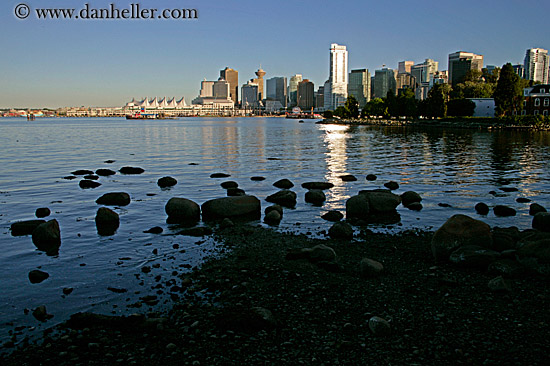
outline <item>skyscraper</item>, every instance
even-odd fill
[[[403,61],[398,63],[398,74],[411,73],[411,68],[414,64],[414,62],[412,61]]]
[[[266,80],[266,100],[279,101],[284,108],[288,107],[287,106],[287,77],[274,77]]]
[[[221,77],[229,83],[230,91],[230,97],[233,101],[236,105],[237,104],[239,99],[238,96],[238,90],[239,86],[238,79],[238,71],[228,67],[224,68],[226,69],[220,71],[220,77]]]
[[[360,107],[364,107],[366,103],[370,101],[371,87],[371,75],[368,69],[355,69],[357,70],[352,70],[349,74],[348,95],[353,95],[356,99]]]
[[[456,84],[461,83],[464,79],[468,71],[473,70],[477,70],[482,71],[483,65],[483,55],[479,55],[472,53],[460,51],[449,54],[448,68],[449,74],[449,83],[453,85]]]
[[[243,108],[253,108],[258,107],[259,103],[259,99],[258,98],[259,94],[258,89],[258,85],[249,81],[248,83],[243,85],[241,91],[242,101],[241,99],[241,104]]]
[[[264,99],[265,98],[264,89],[264,81],[263,77],[265,76],[266,72],[260,67],[255,73],[257,77],[252,79],[251,78],[251,83],[257,84],[258,86],[258,100],[260,101]]]
[[[346,50],[346,46],[335,44],[331,44],[330,53],[330,66],[329,71],[330,93],[330,98],[325,98],[324,103],[325,109],[335,109],[339,106],[343,106],[346,100],[348,94],[347,90],[348,78],[348,51]],[[326,94],[326,87],[325,92]]]
[[[297,97],[297,106],[304,110],[308,110],[314,107],[314,83],[306,79],[298,84]]]
[[[415,93],[416,99],[421,100],[425,99],[430,88],[433,84],[433,80],[434,76],[438,71],[438,63],[432,59],[426,59],[423,63],[411,66],[411,75],[413,76],[415,84]]]
[[[289,83],[288,91],[289,103],[289,107],[293,107],[297,105],[297,95],[298,85],[303,79],[301,74],[296,74],[290,78]]]
[[[392,92],[395,96],[396,92],[396,75],[395,70],[387,68],[383,68],[375,71],[374,82],[374,98],[386,98],[388,91]]]
[[[220,99],[227,99],[227,98],[231,99],[230,96],[230,85],[227,81],[220,77],[218,81],[214,82],[213,87],[213,97]]]
[[[548,50],[543,49],[539,48],[534,48],[526,50],[526,55],[524,61],[525,79],[535,81],[541,82],[543,84],[548,84],[549,80],[549,59]]]

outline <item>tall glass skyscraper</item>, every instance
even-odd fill
[[[370,101],[371,79],[371,75],[368,69],[359,69],[357,70],[352,70],[349,74],[348,94],[354,96],[358,102],[360,107],[363,107],[366,103]]]
[[[539,48],[534,48],[526,50],[526,55],[524,61],[525,79],[534,81],[538,81],[544,84],[549,84],[549,69],[550,57],[547,50]]]
[[[343,106],[348,95],[347,89],[348,87],[348,51],[346,50],[346,46],[335,44],[331,44],[330,53],[330,67],[329,71],[330,93],[330,98],[324,100],[324,106],[326,110],[331,109],[331,110],[335,109],[339,106]]]

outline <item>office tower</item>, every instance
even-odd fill
[[[339,106],[343,106],[347,98],[348,72],[348,51],[346,50],[346,46],[335,44],[331,44],[330,53],[330,66],[329,71],[330,93],[330,98],[325,98],[324,103],[325,109],[335,109]],[[325,89],[325,96],[326,94],[326,87]]]
[[[396,94],[396,77],[395,70],[387,68],[383,68],[375,71],[374,82],[374,98],[385,98],[389,90],[394,94]]]
[[[477,70],[481,71],[483,67],[483,55],[479,55],[472,53],[459,51],[449,55],[448,65],[449,77],[449,83],[453,85],[463,82],[466,75],[468,71],[473,70]]]
[[[410,89],[414,91],[416,90],[416,82],[415,77],[411,75],[413,74],[407,73],[398,73],[396,79],[396,88],[398,92],[401,90],[406,89]]]
[[[513,68],[515,72],[520,78],[524,79],[525,77],[525,70],[524,65],[520,64],[515,64],[517,65],[513,65]]]
[[[288,107],[287,106],[287,77],[274,77],[266,80],[266,99],[273,101],[279,101],[284,108]]]
[[[308,110],[314,107],[314,83],[306,79],[298,84],[297,97],[297,106],[304,110]]]
[[[250,82],[257,85],[258,87],[258,101],[262,101],[265,97],[264,90],[264,81],[263,77],[265,76],[266,72],[260,67],[255,73],[257,77],[250,80]]]
[[[411,66],[410,74],[414,77],[418,87],[423,83],[430,83],[432,79],[434,74],[438,71],[438,62],[431,59],[426,59],[423,63]]]
[[[398,63],[398,74],[411,73],[411,68],[414,64],[414,62],[412,61],[403,61]]]
[[[297,105],[297,94],[298,84],[303,80],[301,74],[296,74],[290,78],[289,83],[288,89],[289,105],[291,107],[293,107]]]
[[[318,109],[324,109],[324,84],[323,86],[319,86],[319,87],[315,95],[315,108]]]
[[[535,48],[526,50],[526,55],[524,61],[525,79],[534,81],[535,82],[540,82],[543,84],[548,84],[549,80],[549,59],[548,50],[543,49],[539,48]]]
[[[238,90],[239,86],[238,79],[238,71],[228,67],[224,68],[226,69],[220,71],[220,77],[227,81],[229,83],[230,91],[230,97],[236,105],[237,103],[238,105]]]
[[[370,73],[368,69],[358,69],[352,70],[349,74],[348,95],[353,95],[358,102],[359,106],[362,107],[368,102],[370,101],[371,79]]]
[[[227,81],[220,77],[220,79],[213,84],[213,94],[214,98],[223,99],[230,99],[230,85]]]
[[[204,97],[213,97],[213,91],[214,81],[207,81],[206,79],[201,82],[201,88],[199,97],[203,98]]]
[[[243,85],[241,89],[241,95],[242,97],[241,104],[243,108],[251,108],[259,106],[259,100],[258,98],[259,94],[258,89],[259,89],[257,84],[250,82]]]

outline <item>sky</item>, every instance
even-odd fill
[[[330,43],[345,44],[349,53],[349,69],[367,68],[372,72],[384,66],[397,69],[397,62],[408,60],[420,63],[429,58],[439,62],[439,70],[447,70],[448,54],[461,50],[484,55],[484,64],[500,66],[508,62],[522,63],[527,49],[536,47],[550,49],[550,30],[548,26],[549,0],[441,0],[391,1],[369,0],[288,0],[274,1],[252,0],[1,0],[0,9],[0,108],[54,108],[72,106],[122,106],[133,98],[154,97],[185,97],[188,103],[199,94],[201,80],[217,80],[220,70],[228,66],[239,71],[239,85],[246,83],[260,66],[267,72],[265,78],[300,74],[314,82],[316,88],[328,78]],[[107,8],[112,4],[119,9],[130,8],[130,4],[139,4],[141,8],[172,9],[198,9],[198,19],[36,19],[35,8],[84,8],[87,2],[90,8]],[[19,19],[14,15],[18,4],[27,4],[32,11],[26,19]]]

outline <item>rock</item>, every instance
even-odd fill
[[[59,225],[57,220],[54,219],[43,223],[36,227],[32,234],[32,240],[34,244],[39,250],[44,251],[49,255],[54,255],[58,253],[59,248],[61,244],[61,238]]]
[[[531,202],[531,200],[527,198],[523,197],[518,197],[517,199],[516,197],[516,202],[521,203],[527,203]]]
[[[310,190],[314,189],[323,190],[329,189],[335,186],[334,185],[334,184],[327,182],[307,182],[300,185],[304,188]]]
[[[517,250],[517,255],[521,257],[533,257],[539,259],[541,263],[550,263],[550,239],[540,239],[540,240],[524,242],[522,246]]]
[[[12,223],[10,227],[11,233],[12,236],[14,236],[31,235],[34,230],[41,224],[45,223],[47,221],[43,220],[28,220],[24,221],[21,221]]]
[[[47,313],[46,308],[45,306],[39,306],[33,310],[32,315],[39,321],[44,322],[53,317],[53,315]]]
[[[330,247],[323,244],[319,244],[311,248],[306,248],[305,250],[307,253],[307,257],[310,261],[315,262],[334,262],[336,259],[336,254],[333,248]]]
[[[67,176],[63,177],[63,179],[68,180],[72,180],[78,178],[75,176],[70,175],[72,176]]]
[[[219,226],[220,229],[224,229],[233,227],[234,225],[234,224],[232,220],[228,218],[224,218],[220,223]]]
[[[498,216],[504,217],[511,216],[515,216],[516,214],[516,210],[510,207],[503,205],[498,205],[493,208],[493,210],[495,215]]]
[[[328,221],[335,222],[342,220],[344,216],[341,212],[334,210],[326,213],[321,216],[323,219]]]
[[[222,188],[226,189],[233,188],[238,188],[238,183],[234,181],[225,181],[220,184]]]
[[[533,216],[540,212],[547,212],[547,211],[544,207],[539,204],[535,203],[534,203],[530,205],[529,215]]]
[[[326,197],[323,191],[321,190],[316,189],[312,189],[305,193],[305,202],[310,203],[317,206],[322,206],[325,201],[326,201]]]
[[[83,177],[84,179],[93,180],[98,180],[99,178],[99,176],[92,174],[88,175],[86,175]]]
[[[511,287],[508,281],[503,278],[502,276],[497,276],[499,277],[494,278],[488,282],[488,287],[491,291],[496,292],[509,292],[511,291]]]
[[[285,207],[292,208],[296,206],[296,193],[292,191],[285,189],[282,190],[273,194],[269,196],[264,199],[268,202],[275,203]]]
[[[369,174],[366,176],[366,180],[369,181],[375,181],[377,178],[377,176],[373,174]]]
[[[110,169],[106,169],[102,168],[101,169],[97,169],[95,172],[96,175],[101,176],[108,176],[115,175],[116,173],[116,172]]]
[[[170,222],[194,222],[200,220],[200,206],[196,203],[188,199],[178,197],[174,197],[169,200],[165,206],[165,211],[169,218]]]
[[[499,191],[500,190],[504,192],[510,193],[511,192],[517,192],[518,190],[518,188],[514,187],[499,187]]]
[[[245,196],[246,194],[246,193],[243,189],[237,188],[228,188],[227,191],[227,195],[228,197],[239,196]]]
[[[254,220],[261,218],[261,204],[259,199],[254,196],[246,195],[244,196],[240,196],[220,198],[207,201],[201,206],[203,218],[205,221],[210,220],[216,220],[226,218],[234,218],[239,217]]]
[[[448,208],[452,207],[450,204],[446,203],[438,203],[438,206],[441,207]]]
[[[272,210],[265,214],[264,218],[264,222],[270,225],[278,225],[280,222],[282,218],[281,214],[276,210]]]
[[[544,212],[539,212],[534,215],[532,222],[532,225],[533,229],[539,230],[545,232],[550,232],[550,213]]]
[[[384,183],[384,186],[389,189],[392,190],[397,190],[399,188],[399,184],[398,183],[394,181],[389,181],[391,182]]]
[[[469,216],[459,214],[451,217],[436,231],[432,239],[431,244],[432,252],[436,260],[447,260],[452,252],[459,247],[469,245],[478,245],[491,249],[493,240],[490,226],[483,222],[469,217]]]
[[[363,195],[367,197],[369,204],[369,209],[370,213],[391,213],[396,212],[396,207],[401,203],[401,199],[398,195],[394,194],[387,190],[363,190],[359,192],[359,195]]]
[[[458,248],[450,254],[449,260],[453,263],[459,265],[470,268],[479,268],[486,269],[489,265],[500,257],[499,253],[495,251],[478,246],[472,245],[466,245]]]
[[[73,292],[73,288],[67,287],[65,289],[64,287],[62,291],[64,295],[68,295],[72,293]]]
[[[45,280],[49,277],[49,274],[46,272],[39,270],[31,270],[28,275],[29,279],[32,284],[40,283]]]
[[[250,178],[253,181],[262,181],[266,179],[265,177],[259,176],[254,176]]]
[[[365,219],[369,216],[370,212],[369,200],[366,195],[358,195],[350,197],[346,202],[346,215],[347,219],[357,218],[361,219]]]
[[[110,159],[103,162],[107,164],[111,164],[117,161],[115,160]]]
[[[91,180],[83,179],[85,180],[81,180],[79,183],[80,188],[85,189],[89,189],[96,188],[102,185],[101,184],[101,183]]]
[[[109,236],[114,234],[118,228],[120,224],[119,215],[114,211],[108,208],[104,207],[100,207],[96,214],[95,221],[97,230],[99,235],[104,236]]]
[[[144,233],[161,234],[163,232],[163,228],[158,226],[156,226],[152,228],[142,232],[144,232]]]
[[[501,252],[507,250],[516,249],[517,245],[520,235],[518,227],[503,228],[495,227],[493,230],[493,245],[491,249]]]
[[[230,174],[224,173],[214,173],[210,175],[210,178],[225,178],[230,177]]]
[[[367,258],[363,258],[360,263],[359,267],[359,271],[361,276],[367,278],[375,277],[379,275],[383,270],[383,266],[381,263],[371,259]]]
[[[180,231],[175,234],[178,235],[182,235],[187,236],[200,237],[210,235],[213,233],[212,229],[209,227],[200,226],[202,227],[187,228]]]
[[[281,179],[272,184],[277,188],[284,189],[289,189],[293,187],[294,187],[294,185],[290,180],[286,179]]]
[[[406,207],[410,210],[417,211],[421,211],[423,207],[423,205],[419,202],[415,202],[411,203],[407,206]]]
[[[90,170],[89,170],[82,169],[78,170],[71,172],[71,174],[76,176],[83,175],[87,175],[94,174],[94,172]]]
[[[413,191],[407,191],[400,195],[403,206],[407,207],[411,204],[414,203],[418,203],[422,201],[422,200],[421,196],[417,193]]]
[[[368,323],[370,331],[376,336],[389,336],[391,333],[391,327],[390,323],[386,320],[382,318],[377,316],[374,316],[369,319]]]
[[[525,271],[524,267],[520,265],[517,261],[508,258],[504,258],[495,261],[490,264],[488,268],[488,272],[492,274],[499,275],[511,278],[515,278],[524,275]]]
[[[348,174],[350,175],[343,175],[339,177],[342,181],[346,182],[357,181],[357,179],[354,175]]]
[[[266,216],[270,211],[276,210],[279,213],[282,218],[283,214],[283,208],[279,205],[275,204],[267,207],[264,212]]]
[[[333,239],[340,239],[349,240],[353,239],[354,231],[352,227],[348,224],[343,222],[335,222],[331,227],[328,232],[329,236]]]
[[[129,174],[127,175],[136,174],[142,174],[144,171],[145,170],[139,167],[133,167],[125,166],[118,170],[123,174]]]
[[[111,193],[106,193],[97,199],[95,203],[112,206],[124,206],[128,205],[131,201],[129,194],[124,192],[109,192]]]
[[[489,207],[484,203],[480,203],[482,202],[475,204],[475,209],[478,214],[483,215],[487,215],[489,212]]]
[[[175,178],[168,176],[166,176],[159,179],[158,178],[157,185],[161,188],[166,188],[174,186],[177,184],[177,180]]]
[[[43,218],[49,216],[51,212],[49,208],[45,207],[41,208],[36,209],[35,214],[36,217],[39,218]]]

